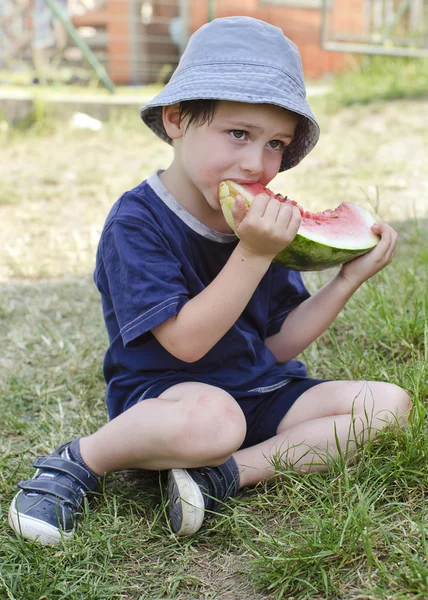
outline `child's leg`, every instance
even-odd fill
[[[134,468],[157,470],[184,467],[190,468],[221,464],[242,444],[246,431],[245,417],[236,401],[227,393],[216,387],[194,382],[175,384],[155,399],[147,399],[135,405],[90,436],[80,439],[80,451],[85,462],[93,471],[101,475],[123,469]]]
[[[178,384],[165,391],[158,398],[145,400],[131,408],[89,437],[80,440],[80,451],[85,462],[91,469],[100,474],[127,468],[137,468],[153,470],[169,470],[168,479],[169,516],[172,530],[180,536],[196,532],[202,524],[206,510],[215,510],[218,500],[223,501],[239,490],[239,473],[237,465],[231,455],[243,443],[246,432],[246,421],[241,408],[229,394],[212,386],[191,382]]]
[[[341,451],[349,457],[355,449],[356,443],[373,438],[377,432],[392,423],[404,424],[411,406],[411,402],[406,392],[396,385],[380,382],[346,381],[329,381],[315,386],[304,392],[296,401],[277,427],[277,435],[266,441],[235,453],[234,457],[239,467],[241,487],[255,484],[275,474],[271,459],[278,456],[301,471],[327,470],[327,456],[338,456],[337,439],[339,442]]]
[[[231,455],[243,442],[246,431],[245,418],[238,404],[230,395],[215,387],[196,383],[182,383],[170,388],[157,399],[144,400],[107,424],[93,435],[64,444],[50,455],[36,460],[37,471],[33,479],[19,483],[21,490],[12,501],[9,513],[9,521],[14,530],[29,539],[36,539],[43,543],[54,544],[73,535],[75,520],[80,513],[84,494],[98,490],[98,475],[125,468],[170,469],[170,506],[174,531],[193,532],[199,529],[208,504],[208,495],[223,500],[235,493],[239,487],[239,471]],[[205,467],[202,472],[197,483],[191,475],[192,467]],[[176,467],[188,467],[189,471]]]

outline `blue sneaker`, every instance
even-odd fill
[[[77,439],[61,446],[47,457],[38,457],[35,461],[33,466],[37,468],[35,476],[31,480],[22,481],[17,485],[21,489],[12,501],[9,513],[9,524],[15,531],[26,539],[35,540],[43,544],[54,545],[59,543],[62,539],[66,541],[71,538],[74,532],[76,518],[81,512],[83,500],[87,492],[96,492],[99,487],[99,477],[89,469],[74,461],[71,457],[75,458],[80,457]]]
[[[168,496],[169,502],[168,507],[170,524],[173,531],[177,536],[185,536],[195,534],[201,527],[206,514],[216,510],[219,503],[224,502],[236,495],[239,489],[239,471],[235,461],[232,456],[226,463],[217,467],[207,467],[196,469],[171,469],[168,474]]]

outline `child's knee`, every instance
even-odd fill
[[[400,419],[404,419],[407,420],[410,411],[412,407],[412,403],[411,399],[405,390],[398,386],[393,384],[391,384],[394,389],[393,396],[394,400],[396,404],[396,412]]]
[[[200,396],[183,402],[179,417],[175,439],[171,440],[176,447],[176,451],[180,458],[192,461],[201,461],[201,465],[211,463],[217,459],[225,456],[229,456],[241,446],[246,434],[246,423],[244,415],[236,401],[229,394],[225,394]]]
[[[397,385],[390,383],[384,383],[383,385],[381,397],[377,399],[376,406],[378,411],[385,410],[389,412],[391,416],[390,421],[394,421],[398,424],[403,425],[407,420],[412,406],[412,402],[406,391]]]

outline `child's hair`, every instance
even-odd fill
[[[181,102],[179,108],[179,119],[180,125],[183,120],[187,119],[185,127],[186,132],[188,128],[193,122],[197,126],[201,126],[206,123],[211,124],[219,100],[207,99],[203,99],[201,100],[189,100]]]
[[[219,100],[209,99],[203,99],[199,100],[189,100],[181,102],[179,108],[179,123],[187,119],[185,126],[185,132],[189,127],[193,123],[197,126],[203,126],[206,122],[209,126],[213,119]],[[298,125],[301,120],[301,115],[294,113],[296,115]]]

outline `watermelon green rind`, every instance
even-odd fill
[[[327,230],[317,226],[316,219],[317,215],[313,215],[315,226],[308,227],[309,221],[303,217],[301,227],[292,243],[274,257],[273,262],[289,269],[303,271],[319,271],[348,262],[372,249],[378,242],[380,238],[371,231],[370,227],[375,221],[373,215],[365,208],[348,203],[344,203],[336,209],[339,220],[343,211],[350,211],[363,227],[364,231],[359,233],[359,237],[344,234],[343,237],[337,235],[330,238],[322,232]],[[248,208],[251,203],[251,193],[244,186],[231,181],[227,181],[220,184],[219,193],[220,202],[225,219],[232,230],[237,233],[232,214],[232,206],[238,193],[244,197]],[[352,223],[349,231],[352,233]]]
[[[346,263],[355,258],[364,254],[368,251],[366,248],[353,250],[337,248],[313,241],[301,235],[297,234],[292,243],[286,248],[275,256],[273,262],[291,270],[306,271],[319,271]]]

